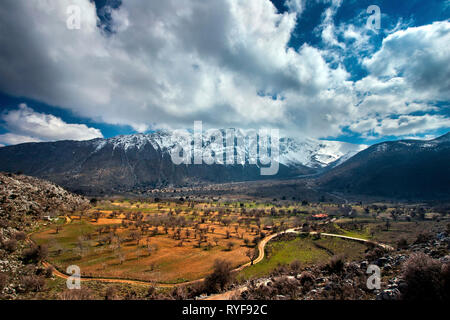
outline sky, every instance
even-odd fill
[[[29,142],[65,140],[83,140],[159,130],[192,128],[194,121],[202,120],[204,128],[233,128],[248,129],[279,128],[283,135],[369,144],[403,138],[430,139],[450,131],[450,1],[400,0],[377,1],[335,0],[165,0],[126,0],[3,0],[0,12],[0,146]],[[72,10],[74,5],[79,9],[80,29],[68,27],[77,17]]]

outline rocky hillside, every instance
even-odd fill
[[[24,216],[30,216],[37,217],[45,215],[53,216],[61,213],[85,208],[89,205],[89,201],[82,197],[73,194],[50,182],[27,176],[7,173],[0,173],[0,219],[5,220],[10,224],[16,221],[22,221]],[[20,226],[13,226],[20,229]]]
[[[26,233],[32,230],[38,223],[37,218],[48,215],[52,216],[75,210],[81,210],[89,206],[89,200],[73,194],[50,182],[26,176],[6,173],[0,173],[0,299],[24,299],[35,298],[45,286],[45,278],[51,277],[52,272],[42,268],[40,263],[48,253],[47,247],[32,244],[27,239]]]

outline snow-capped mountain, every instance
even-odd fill
[[[368,146],[335,141],[317,140],[312,139],[298,140],[290,138],[280,138],[280,162],[286,165],[297,164],[299,163],[308,167],[315,168],[323,168],[333,163],[337,164],[336,162],[342,163],[357,153],[367,148]]]
[[[343,163],[357,153],[367,148],[368,146],[335,141],[319,140],[307,138],[308,139],[298,139],[283,137],[279,138],[279,163],[288,166],[296,166],[300,165],[311,168],[323,168],[333,163],[333,166]],[[110,145],[114,149],[121,149],[127,151],[133,149],[139,150],[149,144],[156,150],[169,154],[175,146],[180,145],[187,149],[195,150],[192,145],[193,134],[185,131],[187,138],[183,139],[175,137],[170,131],[166,130],[148,134],[141,134],[127,135],[106,139],[95,139],[96,151],[99,151],[106,146]],[[258,154],[252,154],[252,150],[251,144],[244,138],[249,136],[242,130],[235,130],[235,136],[243,139],[243,144],[239,145],[236,141],[231,149],[235,149],[234,154],[245,154],[247,162],[254,163],[257,159]],[[213,151],[226,154],[230,148],[227,144],[226,139],[226,130],[221,130],[223,139],[223,143],[211,146]],[[203,133],[202,140],[204,145],[209,145],[210,137]]]
[[[149,134],[137,134],[85,141],[63,141],[39,143],[30,143],[0,148],[0,171],[15,172],[21,171],[26,174],[49,180],[69,189],[89,194],[113,193],[119,191],[147,190],[156,187],[171,185],[179,186],[199,183],[241,181],[286,178],[315,174],[328,165],[349,157],[365,147],[332,141],[322,141],[310,139],[303,140],[283,137],[279,139],[279,158],[271,147],[271,160],[279,163],[279,169],[274,176],[261,176],[261,150],[269,149],[262,142],[261,138],[240,130],[235,131],[235,139],[229,139],[231,146],[226,143],[229,129],[220,131],[215,140],[205,134],[201,137],[203,148],[193,148],[199,144],[194,142],[192,133],[186,132],[182,135],[166,130],[156,132]],[[185,163],[177,164],[172,161],[172,155],[181,145],[192,158],[199,153],[213,154],[219,158],[224,153],[223,163],[228,158],[245,159],[243,163],[236,161],[231,164],[204,164],[189,165]]]

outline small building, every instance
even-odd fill
[[[320,213],[322,214],[316,214],[312,216],[313,219],[318,220],[323,220],[328,218],[328,214],[324,213]]]

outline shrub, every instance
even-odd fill
[[[67,289],[59,294],[58,298],[60,299],[58,300],[91,300],[92,298],[92,294],[90,290],[85,288],[82,288],[78,290],[73,290]]]
[[[108,286],[105,292],[105,300],[115,300],[116,298],[116,296],[117,288],[113,286]]]
[[[175,300],[186,300],[189,298],[188,295],[187,289],[183,286],[178,286],[173,289],[171,294],[171,298]]]
[[[26,239],[26,233],[24,232],[18,231],[20,232],[16,232],[14,235],[14,238],[18,241],[22,241]]]
[[[22,278],[22,283],[25,290],[27,292],[31,291],[36,292],[42,291],[45,285],[45,280],[43,277],[35,275],[31,275],[33,276],[26,276]]]
[[[39,246],[34,246],[28,249],[24,250],[22,260],[26,263],[37,263],[42,261],[47,257],[48,253],[48,249],[46,246],[42,245],[37,245]]]
[[[294,260],[290,265],[290,269],[294,272],[296,273],[300,271],[301,269],[301,262],[298,260]]]
[[[438,300],[442,299],[442,293],[443,289],[442,284],[441,263],[438,261],[423,253],[415,253],[403,264],[403,278],[406,283],[406,286],[402,298],[406,300]]]
[[[44,272],[44,276],[47,278],[51,278],[53,274],[53,268],[52,266],[48,266],[45,270]]]
[[[219,259],[214,262],[214,268],[212,273],[208,276],[206,278],[204,282],[205,290],[208,293],[215,293],[219,292],[223,290],[231,283],[233,278],[232,273],[232,269],[231,264],[227,261]]]
[[[279,263],[270,273],[271,278],[272,277],[275,277],[287,274],[289,273],[289,267],[287,264],[283,264]]]
[[[384,256],[386,252],[386,250],[382,248],[377,246],[372,249],[367,251],[365,255],[367,260],[370,262],[372,262]]]
[[[13,253],[17,248],[17,241],[15,239],[11,239],[6,241],[3,243],[3,248],[10,253]]]
[[[417,238],[414,243],[415,244],[425,243],[433,239],[433,235],[432,234],[427,232],[423,232],[418,235]]]
[[[304,292],[309,291],[312,287],[314,285],[315,277],[311,272],[305,271],[301,273],[300,278],[300,283],[302,286],[304,290],[303,290]]]
[[[5,288],[8,283],[8,276],[4,273],[0,273],[0,294],[1,292],[4,288]]]
[[[328,264],[327,263],[326,269],[331,273],[341,273],[344,269],[345,264],[343,256],[339,255],[337,256],[333,256]]]
[[[408,248],[408,243],[406,239],[405,238],[401,238],[397,243],[397,247],[399,250]]]
[[[277,295],[289,296],[290,299],[296,299],[298,294],[300,293],[300,292],[297,281],[293,280],[290,279],[284,276],[274,279],[272,279],[272,287],[274,291],[275,291]]]

